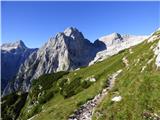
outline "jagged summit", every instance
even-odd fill
[[[85,39],[83,35],[78,29],[71,27],[68,28],[63,31],[65,32],[59,32],[55,37],[51,37],[44,45],[35,52],[29,56],[29,57],[25,62],[19,69],[18,73],[17,74],[13,85],[8,85],[4,91],[5,95],[13,91],[12,90],[12,89],[16,91],[21,89],[21,90],[25,92],[29,90],[31,83],[32,80],[37,78],[42,75],[54,72],[72,70],[76,69],[79,67],[83,66],[87,66],[91,60],[93,60],[97,52],[101,50],[100,47],[102,43],[97,46],[89,41],[90,40]],[[21,83],[23,84],[18,84]]]
[[[100,38],[98,39],[102,41],[114,40],[118,39],[122,39],[122,37],[119,33],[113,32],[115,33],[112,33],[108,35],[104,36]]]
[[[118,33],[114,32],[114,33],[104,36],[98,39],[101,41],[105,43],[107,47],[108,46],[109,46],[113,44],[119,43],[123,40],[122,36]]]
[[[77,28],[71,27],[69,27],[64,30],[64,34],[67,36],[70,36],[74,33],[79,33],[79,30]]]
[[[4,50],[9,51],[13,49],[19,49],[17,48],[22,49],[26,49],[27,48],[23,41],[22,40],[18,40],[18,41],[10,43],[6,43],[1,45],[1,49]]]
[[[24,42],[21,40],[19,40],[15,42],[15,44],[23,46],[25,46]]]
[[[56,34],[55,39],[56,40],[65,39],[65,37],[68,37],[73,39],[74,40],[84,40],[84,36],[83,35],[77,28],[73,27],[70,27],[66,28],[63,32],[59,32]],[[50,37],[50,40],[55,40],[52,38],[54,38],[53,36],[51,39]],[[72,39],[68,39],[66,40],[70,40]]]
[[[76,28],[72,27],[69,27],[64,30],[64,34],[69,37],[72,37],[73,39],[77,38],[82,39],[84,39],[84,37],[82,33]]]
[[[115,38],[115,39],[120,38],[121,38],[121,35],[118,33],[115,32],[113,33],[107,36],[109,36]]]

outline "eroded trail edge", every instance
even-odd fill
[[[88,101],[84,104],[71,115],[70,115],[68,120],[91,120],[92,118],[92,116],[94,112],[94,110],[98,104],[102,101],[105,96],[106,94],[107,96],[108,91],[112,89],[114,86],[116,79],[116,78],[122,71],[121,69],[111,75],[108,79],[109,84],[108,87],[104,88],[101,93],[100,93],[93,98],[93,99]]]

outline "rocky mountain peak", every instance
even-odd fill
[[[15,42],[15,44],[22,47],[26,47],[23,41],[21,40],[19,40]]]
[[[114,40],[118,39],[122,39],[122,36],[118,33],[114,32],[114,33],[104,36],[98,39],[105,42]]]
[[[67,36],[70,36],[74,33],[79,32],[76,28],[70,27],[69,27],[64,30],[64,34]]]
[[[121,39],[122,38],[120,34],[115,32],[109,35],[109,36],[115,39],[119,39],[117,38]]]
[[[13,49],[27,49],[27,48],[22,40],[18,40],[18,41],[12,43],[8,43],[2,44],[1,49],[7,51],[9,51]]]
[[[108,46],[113,45],[113,44],[117,44],[123,41],[123,37],[118,33],[115,33],[114,31],[114,33],[104,36],[98,39],[101,41],[105,43],[107,47]]]
[[[14,84],[10,85],[8,85],[4,91],[4,95],[8,94],[8,93],[12,92],[11,88],[16,91],[20,89],[23,91],[28,91],[30,87],[31,83],[32,80],[35,79],[44,74],[48,74],[54,72],[62,71],[73,70],[82,66],[87,66],[91,60],[95,57],[96,54],[100,49],[103,43],[98,43],[98,47],[94,44],[92,43],[88,40],[84,38],[83,34],[76,29],[77,28],[70,27],[61,32],[57,33],[55,37],[51,37],[44,45],[35,52],[29,56],[29,57],[19,69],[15,79]],[[18,83],[22,83],[21,85]]]
[[[69,27],[64,30],[64,34],[69,37],[73,37],[71,38],[75,39],[77,38],[84,39],[84,37],[82,33],[76,28],[70,27]]]

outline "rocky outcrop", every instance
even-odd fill
[[[37,50],[35,49],[33,49],[27,48],[23,42],[23,41],[20,40],[14,43],[10,43],[2,44],[1,47],[1,78],[2,88],[1,86],[2,92],[8,83],[10,81],[8,80],[13,80],[15,77],[21,64],[23,64],[26,59],[27,59],[29,55],[35,51]]]
[[[95,56],[97,52],[105,48],[102,42],[100,42],[96,44],[91,43],[89,40],[85,39],[82,33],[80,32],[75,28],[69,27],[71,28],[68,28],[63,32],[58,33],[55,37],[50,38],[49,41],[36,52],[35,52],[31,55],[29,57],[25,62],[20,68],[13,84],[8,85],[6,89],[4,94],[7,94],[13,91],[22,90],[20,91],[25,91],[25,92],[29,90],[31,83],[32,80],[35,79],[44,74],[60,71],[74,70],[75,69],[82,66],[87,66],[89,63]]]

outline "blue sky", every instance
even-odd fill
[[[101,2],[88,2],[84,1],[78,2],[58,2],[54,1],[42,2],[36,2],[30,1],[26,2],[22,1],[20,2],[2,2],[2,14],[1,12],[2,20],[2,43],[13,42],[20,39],[23,40],[28,47],[40,47],[51,37],[56,35],[56,33],[64,31],[65,28],[72,26],[78,28],[84,35],[88,39],[93,42],[96,39],[104,35],[111,34],[109,33],[116,32],[123,34],[146,35],[151,33],[159,27],[160,27],[160,2],[135,2],[137,1],[129,2],[113,2],[109,1]]]

